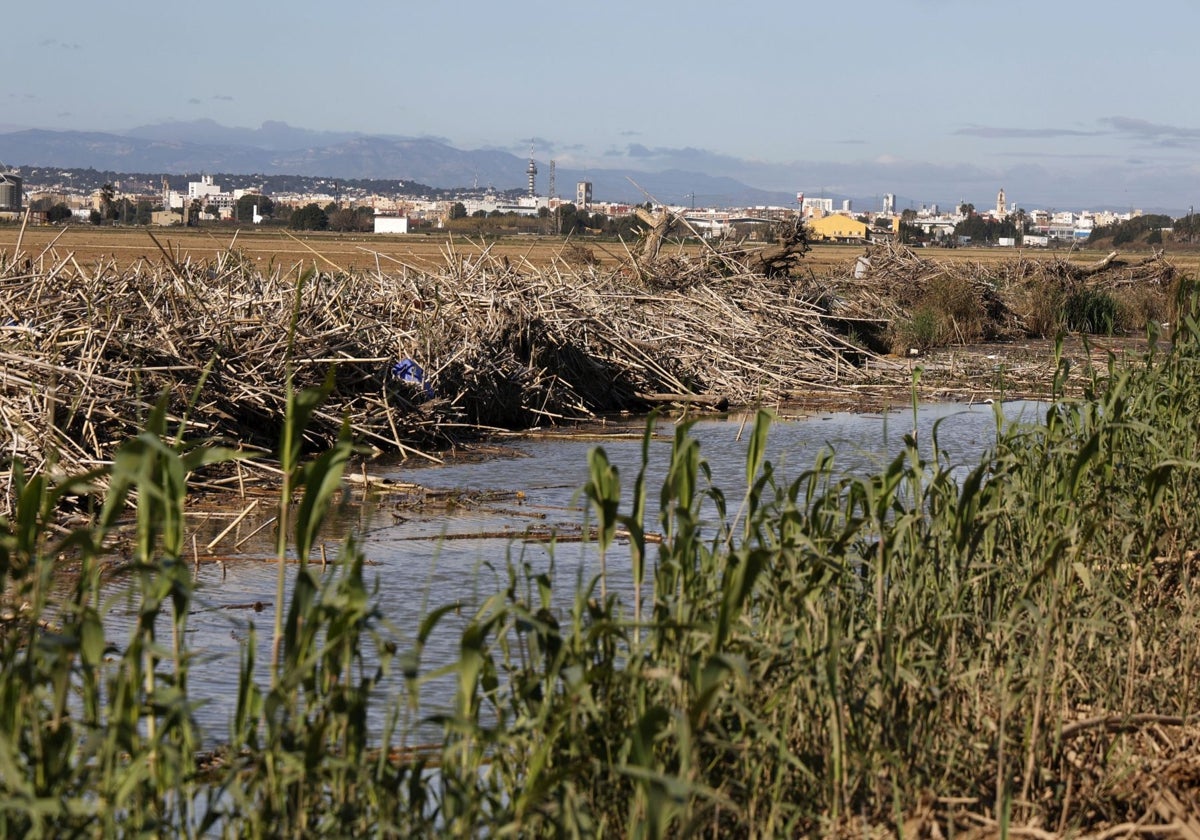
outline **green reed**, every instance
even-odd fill
[[[1038,423],[1007,424],[997,408],[995,444],[980,462],[959,470],[933,438],[923,447],[910,435],[904,450],[874,475],[846,476],[830,451],[796,477],[783,477],[765,455],[771,416],[760,411],[749,436],[744,491],[731,499],[715,486],[688,424],[677,425],[655,524],[646,520],[650,428],[628,500],[617,467],[597,448],[584,492],[595,520],[601,573],[573,582],[510,554],[498,567],[499,585],[471,608],[452,603],[433,610],[409,636],[387,625],[377,607],[358,539],[346,538],[330,573],[306,562],[354,447],[346,430],[333,450],[305,461],[298,444],[321,391],[291,394],[281,457],[285,471],[279,555],[291,599],[281,594],[270,663],[257,662],[254,629],[243,647],[236,709],[228,734],[201,733],[188,680],[198,658],[187,642],[187,616],[195,595],[182,526],[189,474],[237,453],[187,442],[185,423],[170,429],[164,402],[106,470],[65,479],[13,470],[18,504],[0,534],[0,572],[7,610],[0,636],[0,835],[36,836],[789,836],[873,825],[895,829],[935,792],[1003,825],[1032,823],[1066,829],[1121,815],[1103,784],[1081,791],[1070,782],[1078,717],[1121,720],[1150,713],[1194,721],[1200,656],[1194,572],[1200,509],[1200,323],[1185,315],[1169,348],[1153,347],[1143,365],[1097,372],[1084,398],[1049,401]],[[100,600],[99,565],[129,503],[136,511],[129,551],[137,617],[126,638],[115,638]],[[455,682],[443,712],[423,720],[415,698],[423,685],[446,675]],[[92,525],[62,535],[52,523],[66,503],[92,507]],[[451,663],[426,664],[425,643],[445,632],[457,634],[459,655]],[[1115,780],[1137,760],[1112,744],[1094,773]],[[407,751],[418,723],[438,723],[444,736],[431,752]],[[615,592],[605,573],[628,561],[633,591]],[[197,763],[198,749],[215,737],[226,745],[217,763]],[[69,589],[56,584],[60,556],[78,560]],[[399,697],[380,690],[393,672],[404,678]]]

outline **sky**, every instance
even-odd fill
[[[1022,207],[1187,210],[1200,201],[1200,100],[1191,89],[1200,69],[1200,1],[1162,0],[1153,3],[944,0],[859,0],[855,3],[608,0],[594,3],[469,0],[418,3],[401,0],[167,3],[126,0],[122,3],[21,3],[4,11],[6,70],[0,77],[0,128],[126,131],[142,125],[207,118],[229,126],[255,127],[276,120],[301,128],[437,138],[463,149],[497,148],[556,162],[560,168],[682,169],[730,176],[764,189],[860,196],[894,193],[915,204],[964,200],[990,207],[1000,187]]]

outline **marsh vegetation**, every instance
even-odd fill
[[[316,538],[369,426],[336,398],[343,379],[325,376],[331,358],[365,352],[321,346],[313,336],[346,338],[361,312],[407,304],[373,286],[300,271],[293,283],[244,270],[233,251],[211,267],[167,260],[158,270],[159,285],[57,261],[6,264],[8,291],[21,282],[50,314],[82,307],[89,329],[23,319],[6,350],[6,386],[34,406],[30,419],[7,423],[12,458],[0,556],[4,603],[0,660],[0,833],[15,836],[693,836],[900,835],[1182,834],[1194,828],[1200,736],[1195,713],[1200,662],[1196,631],[1200,463],[1194,419],[1200,411],[1200,322],[1180,284],[1173,336],[1130,366],[1113,360],[1078,377],[1060,354],[1040,422],[998,425],[995,445],[974,464],[953,463],[940,448],[910,445],[882,468],[860,476],[839,473],[833,452],[788,475],[766,457],[771,413],[759,412],[749,434],[743,491],[714,486],[698,442],[680,422],[662,482],[620,472],[595,448],[584,490],[599,569],[584,581],[522,564],[518,553],[496,562],[504,583],[475,603],[432,604],[417,628],[393,628],[379,607],[360,540],[350,534],[325,568],[316,561]],[[234,714],[226,732],[205,731],[197,721],[193,674],[204,665],[188,627],[195,591],[185,513],[196,484],[266,459],[276,478],[278,585],[270,627],[256,628],[244,642]],[[118,636],[102,599],[101,570],[115,540],[123,544],[137,600],[135,623]],[[452,261],[460,291],[434,300],[461,319],[471,283],[501,283],[503,263]],[[651,294],[680,310],[687,295],[713,295],[712,279],[679,263]],[[172,323],[204,324],[213,346],[182,365],[130,353],[178,353]],[[739,318],[799,311],[811,304],[759,290],[735,297]],[[258,447],[243,446],[212,418],[260,404]],[[415,701],[423,684],[450,676],[454,685],[445,712],[426,718]],[[274,393],[219,368],[221,359],[272,367]],[[565,312],[551,273],[519,284],[549,311]],[[87,389],[137,381],[135,412]],[[457,654],[447,665],[427,662],[430,639],[454,632]],[[216,412],[210,384],[223,378],[243,395]],[[237,344],[241,320],[253,319],[258,350]],[[124,382],[98,366],[112,354],[132,373]],[[71,460],[89,434],[108,448]],[[607,583],[616,567],[633,581],[628,594]],[[35,387],[30,372],[49,370],[54,388]],[[646,353],[639,368],[655,372],[669,362]],[[483,306],[501,333],[503,304]],[[270,655],[258,655],[257,634],[270,636]],[[171,388],[149,377],[173,369]],[[415,741],[432,724],[441,738]]]

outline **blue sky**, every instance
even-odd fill
[[[411,2],[275,3],[220,0],[189,4],[128,0],[120,4],[18,4],[4,13],[7,68],[0,82],[0,126],[119,131],[146,124],[209,118],[226,125],[254,127],[269,119],[311,129],[438,137],[462,148],[502,148],[574,168],[688,169],[732,176],[761,188],[869,196],[892,192],[919,201],[991,203],[1000,187],[1023,206],[1161,207],[1181,212],[1200,201],[1200,100],[1191,90],[1199,69],[1200,4],[1195,1],[1048,3],[1031,0],[861,0],[857,3],[731,2]]]

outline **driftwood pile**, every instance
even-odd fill
[[[515,265],[477,248],[470,256],[451,250],[441,271],[327,272],[301,266],[264,272],[235,249],[205,263],[171,257],[122,271],[110,263],[82,266],[69,254],[5,257],[0,268],[0,443],[4,459],[21,458],[31,470],[55,462],[65,469],[86,468],[110,459],[116,446],[134,434],[160,395],[168,393],[173,417],[187,418],[190,437],[270,451],[276,446],[290,370],[297,388],[320,386],[334,369],[333,391],[308,430],[313,448],[331,443],[346,417],[359,441],[388,453],[432,449],[466,429],[523,427],[624,409],[642,409],[666,398],[744,404],[775,396],[804,382],[853,382],[861,375],[840,356],[852,346],[823,324],[823,311],[803,298],[793,281],[733,272],[727,258],[718,274],[705,265],[667,256],[640,274],[625,267]],[[423,381],[393,373],[407,359],[423,368]]]

